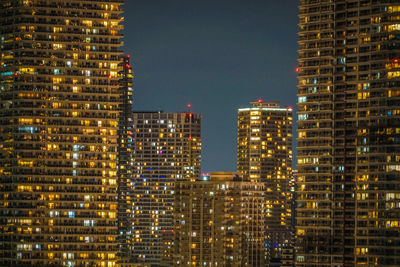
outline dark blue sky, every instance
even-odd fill
[[[297,1],[292,0],[125,0],[125,51],[133,56],[135,97],[134,110],[163,110],[167,112],[185,111],[188,103],[192,103],[192,111],[203,115],[202,126],[203,159],[202,164],[203,171],[236,171],[236,120],[238,108],[249,106],[249,102],[261,98],[265,100],[280,101],[283,106],[289,105],[295,107],[296,102],[297,30]]]

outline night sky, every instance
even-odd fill
[[[193,112],[202,114],[202,171],[236,171],[236,132],[237,108],[249,107],[249,102],[259,99],[275,101],[280,101],[282,106],[296,106],[297,82],[295,70],[297,63],[297,1],[292,0],[131,0],[126,0],[125,9],[124,51],[133,56],[135,101],[133,110],[162,110],[166,112],[179,112],[187,110],[186,105],[190,102]]]

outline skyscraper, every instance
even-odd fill
[[[354,0],[322,1],[300,0],[299,46],[298,150],[297,235],[297,266],[400,266],[399,250],[400,246],[400,205],[400,89],[400,41],[400,5],[398,1]]]
[[[121,29],[121,1],[83,1],[28,0],[24,1],[0,1],[0,44],[1,48],[0,71],[0,230],[1,234],[0,266],[12,266],[50,265],[57,266],[115,266],[117,250],[117,124],[120,99],[118,81]]]
[[[132,82],[133,78],[132,67],[130,63],[130,55],[126,55],[121,58],[120,66],[122,67],[119,77],[120,93],[121,97],[120,114],[118,124],[118,217],[118,228],[120,252],[119,254],[121,263],[127,263],[131,262],[130,252],[132,231],[132,202],[133,192],[131,191],[132,179],[133,157],[132,149],[133,143],[133,87]]]
[[[195,181],[189,181],[177,182],[176,189],[175,214],[175,234],[173,250],[173,266],[240,266],[265,267],[265,235],[264,218],[265,214],[264,195],[264,183],[244,179],[238,173],[226,172],[212,172],[210,176],[203,176]]]
[[[283,248],[291,246],[293,232],[291,220],[291,200],[293,195],[289,184],[291,177],[292,153],[292,108],[281,108],[278,102],[268,102],[260,100],[252,103],[252,108],[239,109],[238,113],[237,166],[238,171],[244,175],[244,178],[248,178],[252,181],[261,182],[265,184],[265,203],[266,211],[265,220],[266,234],[267,264],[279,263],[281,261]]]
[[[134,112],[133,117],[133,146],[132,150],[134,162],[133,168],[132,205],[133,218],[132,237],[132,252],[137,261],[146,263],[155,266],[171,266],[172,261],[170,248],[172,244],[173,234],[173,209],[175,185],[176,181],[191,180],[200,176],[201,162],[201,116],[190,112],[184,113],[140,112]]]

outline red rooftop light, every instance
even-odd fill
[[[258,103],[262,103],[263,102],[262,99],[258,99]]]
[[[187,107],[190,108],[191,108],[191,104],[187,104]]]
[[[298,66],[295,70],[296,72],[300,72],[300,68]]]

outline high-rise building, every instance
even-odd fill
[[[199,180],[178,182],[176,186],[175,217],[175,236],[173,250],[173,266],[235,266],[240,267],[244,266],[261,267],[265,266],[265,235],[264,218],[265,214],[264,197],[264,184],[260,182],[254,182],[242,178],[238,173],[226,172],[212,172],[210,176],[202,176]]]
[[[119,255],[120,263],[130,263],[131,261],[130,253],[132,230],[132,202],[133,192],[131,191],[132,179],[133,157],[132,149],[133,143],[133,87],[132,83],[133,77],[132,68],[130,64],[130,55],[126,55],[121,58],[120,66],[122,67],[119,81],[121,98],[120,113],[118,124],[118,216],[118,228],[120,252]]]
[[[92,1],[24,0],[24,1],[0,1],[0,154],[0,266],[115,266],[117,254],[117,125],[120,99],[118,77],[120,58],[121,5],[123,1]]]
[[[292,107],[281,108],[279,102],[268,102],[260,100],[252,103],[252,107],[238,110],[237,169],[242,175],[252,181],[265,183],[265,199],[266,211],[265,216],[266,238],[266,250],[267,264],[280,264],[282,257],[282,252],[284,248],[292,246],[291,242],[293,234],[291,219],[292,219],[291,203],[293,195],[290,186],[292,162]]]
[[[400,266],[400,82],[400,1],[380,0],[301,0],[299,19],[298,138],[297,247],[296,266],[328,266],[332,267],[363,266]]]
[[[133,214],[132,239],[132,252],[137,261],[146,263],[153,266],[172,266],[171,249],[173,234],[173,209],[175,185],[176,181],[191,180],[200,176],[201,166],[201,116],[190,112],[182,113],[142,112],[133,112],[133,163],[132,210]]]

